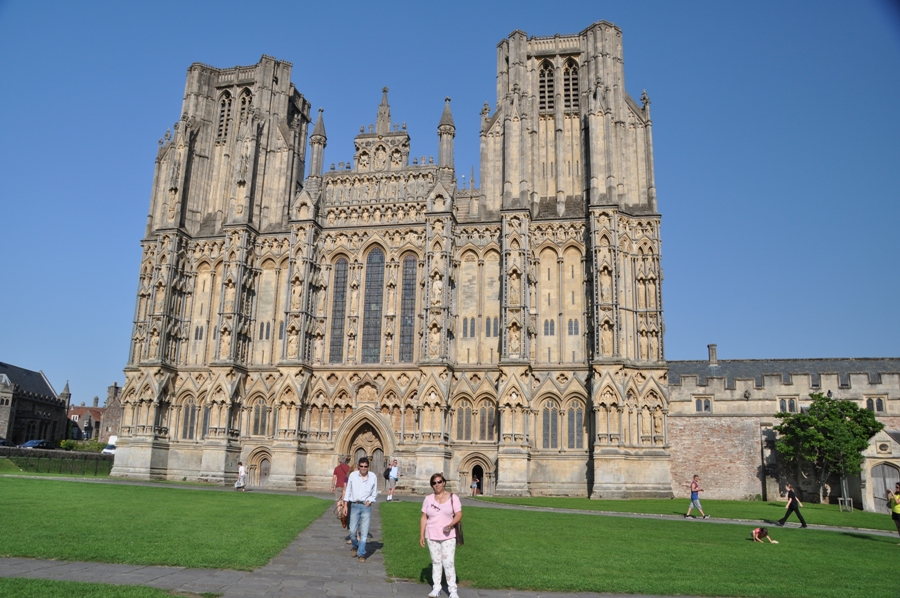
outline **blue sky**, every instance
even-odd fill
[[[445,96],[452,96],[457,170],[466,176],[478,162],[478,113],[485,102],[495,103],[495,45],[516,28],[536,36],[579,32],[597,19],[615,22],[623,31],[627,90],[637,99],[645,88],[652,100],[657,188],[662,220],[666,359],[704,359],[708,343],[718,343],[720,359],[900,356],[900,337],[897,224],[900,219],[900,11],[889,0],[758,2],[392,2],[35,2],[0,0],[0,56],[4,56],[0,104],[0,204],[2,208],[0,361],[45,372],[58,392],[69,381],[75,403],[105,396],[106,386],[124,380],[140,254],[158,140],[179,117],[186,71],[193,61],[220,67],[255,64],[264,53],[293,63],[292,80],[316,110],[323,106],[328,137],[325,163],[350,160],[358,127],[374,122],[382,86],[389,86],[393,121],[408,123],[414,156],[437,154],[436,129]]]

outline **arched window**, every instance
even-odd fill
[[[484,401],[480,404],[479,411],[479,440],[484,441],[493,441],[494,437],[495,415],[495,409],[493,404],[489,401]]]
[[[573,335],[573,320],[569,319],[567,324],[568,326],[568,335]]]
[[[874,400],[870,398],[869,398],[867,399],[866,400],[866,409],[870,411],[874,411]]]
[[[468,401],[464,400],[459,403],[457,410],[457,440],[471,440],[472,436],[472,409],[471,405]]]
[[[580,449],[584,447],[584,435],[582,432],[584,420],[584,411],[581,405],[576,405],[572,404],[567,411],[567,447],[571,449]]]
[[[786,412],[787,408],[787,403],[785,399],[780,399],[779,404],[779,411],[782,412]]]
[[[549,336],[549,320],[546,320],[545,318],[544,325],[544,336]]]
[[[247,88],[241,92],[239,103],[239,116],[240,122],[245,122],[247,119],[250,113],[252,105],[252,97],[251,93]]]
[[[709,399],[705,399],[698,398],[696,401],[696,412],[707,413],[711,412],[711,404]]]
[[[413,255],[408,255],[403,260],[402,269],[401,311],[400,316],[400,337],[399,362],[412,362],[414,351],[415,305],[417,259]]]
[[[267,435],[267,423],[269,410],[264,400],[260,399],[254,404],[253,412],[252,435]]]
[[[578,109],[579,78],[578,73],[578,66],[576,62],[570,59],[566,63],[563,70],[563,83],[564,109]]]
[[[549,322],[550,337],[551,336],[555,336],[555,320],[551,319]]]
[[[543,409],[542,415],[543,421],[543,431],[542,446],[546,449],[558,448],[558,438],[559,412],[557,404],[551,400],[546,403]]]
[[[265,328],[265,324],[262,322],[260,322],[259,336],[259,340],[263,340],[264,336]]]
[[[791,413],[796,413],[797,409],[796,406],[796,401],[793,399],[789,399],[788,402],[788,411]]]
[[[554,84],[554,72],[553,65],[548,61],[544,61],[539,68],[539,110],[554,110],[554,97],[555,93]]]
[[[487,337],[491,337],[491,319],[486,317],[485,322],[486,325],[485,330],[485,336]]]
[[[344,335],[348,265],[347,259],[341,258],[335,262],[333,280],[333,302],[331,314],[331,331],[329,359],[331,363],[341,363],[343,359]]]
[[[222,94],[219,104],[219,116],[217,134],[217,140],[223,140],[227,138],[231,121],[232,98],[231,93],[227,91]]]
[[[498,317],[494,317],[493,320],[493,336],[498,338],[499,334],[499,321]]]
[[[362,350],[361,363],[378,363],[380,358],[383,300],[384,272],[384,254],[380,249],[376,248],[369,253],[366,264],[365,293],[363,311]]]
[[[282,321],[283,322],[279,322],[279,327],[278,338],[279,340],[283,340],[284,334],[284,322]]]
[[[884,403],[882,398],[877,398],[876,401],[875,411],[878,412],[883,412],[884,410]]]
[[[181,438],[187,440],[193,440],[195,435],[197,408],[193,400],[188,400],[183,403],[182,410],[182,433]]]
[[[468,338],[468,318],[463,318],[462,325],[462,334],[463,338]]]
[[[572,322],[574,322],[574,335],[577,336],[579,335],[579,321],[580,320],[576,319]]]

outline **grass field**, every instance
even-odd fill
[[[263,565],[285,548],[297,535],[331,505],[330,501],[301,496],[209,491],[170,488],[80,483],[40,479],[0,477],[0,531],[0,556],[11,556],[113,563],[249,570]]]
[[[487,502],[566,509],[670,515],[684,515],[690,502],[686,499],[608,500],[591,500],[584,498],[546,497],[481,497],[477,499]],[[808,524],[895,531],[896,527],[887,511],[883,514],[860,511],[841,512],[837,505],[824,505],[804,502],[803,514]],[[705,513],[715,518],[759,520],[778,520],[785,514],[785,502],[736,501],[720,500],[701,500]],[[796,515],[792,515],[789,521],[797,523]],[[695,508],[691,515],[699,517],[699,513]]]
[[[658,594],[663,595],[756,596],[792,598],[897,598],[897,563],[900,553],[897,539],[854,533],[774,528],[771,533],[780,545],[753,543],[750,538],[751,525],[741,526],[692,521],[668,521],[494,509],[473,507],[465,510],[465,545],[458,548],[456,562],[461,586],[539,590]],[[418,546],[419,503],[399,502],[380,505],[387,575],[424,581],[431,576],[428,551]]]
[[[74,596],[81,598],[171,598],[175,596],[184,597],[211,598],[220,595],[207,593],[201,594],[176,593],[142,586],[124,586],[105,584],[14,578],[0,578],[0,596],[7,598],[70,598]]]
[[[0,474],[32,475],[38,476],[75,477],[85,477],[108,478],[112,463],[108,461],[98,460],[65,459],[44,457],[39,453],[34,457],[0,457]]]

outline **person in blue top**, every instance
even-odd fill
[[[699,492],[705,491],[699,486],[700,479],[699,475],[694,475],[691,484],[690,482],[691,502],[687,512],[684,517],[686,518],[690,517],[691,512],[693,508],[697,508],[701,514],[703,519],[707,519],[710,517],[703,512],[699,498]]]

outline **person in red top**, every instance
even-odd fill
[[[763,543],[763,538],[768,539],[770,543],[774,544],[778,544],[778,541],[774,541],[768,534],[768,529],[764,527],[758,527],[753,530],[751,534],[753,541]]]
[[[331,491],[335,496],[336,501],[342,498],[344,490],[350,471],[347,457],[340,457],[338,466],[334,468]]]

